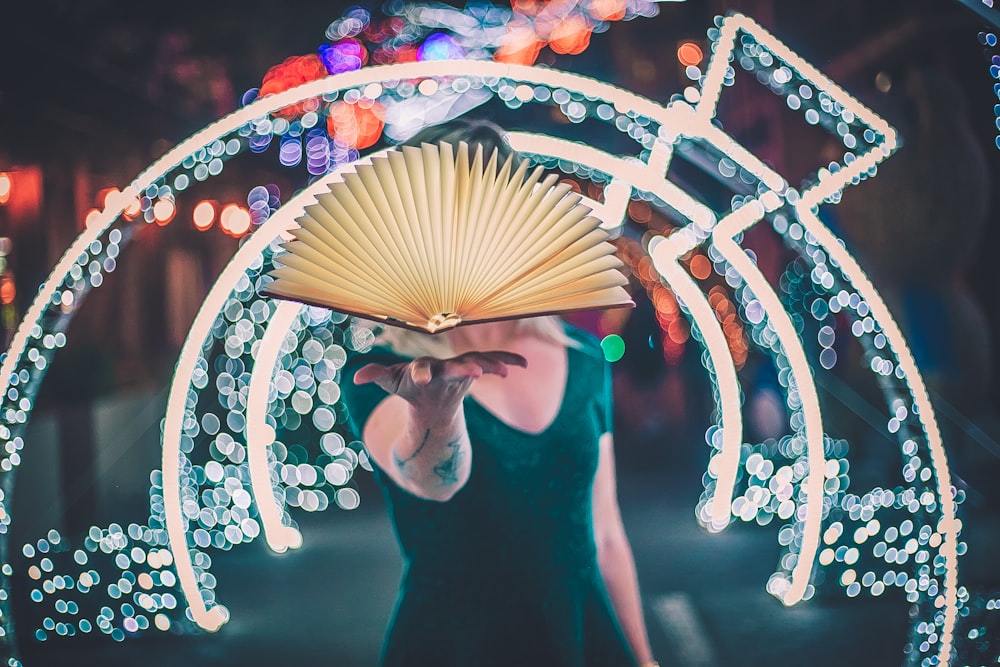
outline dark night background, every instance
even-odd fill
[[[997,295],[1000,231],[998,123],[989,49],[976,40],[986,23],[961,3],[948,0],[829,0],[690,0],[660,3],[657,17],[612,24],[578,57],[542,52],[541,63],[609,81],[663,103],[689,85],[675,59],[678,42],[704,39],[714,16],[736,10],[748,14],[898,128],[905,143],[872,180],[846,191],[841,206],[824,208],[830,222],[854,251],[902,325],[938,407],[951,463],[969,498],[964,507],[970,554],[962,579],[972,587],[997,589],[995,561],[1000,455],[1000,299]],[[9,335],[38,285],[79,232],[101,189],[126,184],[158,156],[207,124],[236,109],[244,91],[258,86],[269,67],[323,43],[325,27],[354,3],[184,0],[168,3],[35,0],[0,7],[0,171],[27,168],[41,174],[38,203],[16,211],[0,205],[0,235],[12,239],[8,262],[17,287],[16,318],[3,322]],[[709,423],[711,394],[693,340],[679,363],[665,363],[661,351],[645,345],[657,327],[650,310],[640,307],[625,332],[628,353],[616,368],[621,500],[647,599],[661,601],[681,589],[694,603],[712,647],[709,658],[685,655],[681,638],[646,618],[662,665],[900,664],[907,611],[901,599],[854,602],[835,595],[786,611],[762,592],[777,553],[772,534],[741,525],[719,536],[707,536],[694,524],[692,511],[705,465],[704,429]],[[148,470],[158,466],[158,409],[182,340],[178,336],[239,242],[216,231],[196,232],[184,208],[170,225],[142,230],[112,276],[88,297],[41,391],[33,429],[61,472],[46,471],[46,458],[26,453],[12,540],[17,545],[56,523],[71,531],[94,522],[141,520],[147,509]],[[309,549],[277,559],[258,542],[219,559],[220,590],[238,618],[217,637],[159,637],[118,645],[82,641],[87,660],[70,644],[21,642],[28,665],[142,664],[372,664],[393,595],[397,562],[376,489],[364,485],[362,510],[301,518]],[[719,109],[724,128],[796,182],[828,160],[829,140],[767,95],[737,85]],[[249,183],[276,181],[287,195],[307,182],[272,159],[230,169],[212,182],[218,198],[245,199]],[[844,437],[851,437],[857,481],[878,480],[888,466],[863,418],[838,405],[831,410]],[[505,126],[573,136],[573,128],[541,111],[511,112],[500,105],[483,110]],[[171,306],[167,258],[175,251],[194,258],[201,276],[181,306]],[[97,405],[152,412],[148,423],[107,444],[117,418],[94,416]],[[778,274],[794,255],[763,234],[755,242],[763,269]],[[874,381],[847,367],[839,377],[873,403],[880,401]],[[251,580],[260,582],[263,603],[242,589]],[[768,381],[766,368],[747,383]],[[75,491],[57,498],[60,484]],[[346,564],[366,558],[367,569]]]

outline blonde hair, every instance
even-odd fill
[[[433,335],[393,326],[385,326],[376,339],[375,344],[387,346],[398,355],[413,358],[427,356],[442,359],[454,356],[454,351],[450,343],[447,333]],[[578,347],[577,343],[566,334],[562,320],[555,316],[541,316],[517,320],[516,335],[533,336],[545,341],[568,347]]]
[[[499,164],[503,164],[509,156],[515,156],[515,165],[519,158],[509,145],[506,133],[501,127],[487,120],[459,118],[445,123],[425,127],[400,144],[404,146],[413,146],[418,147],[423,143],[433,144],[448,143],[456,146],[461,142],[465,142],[474,150],[477,145],[482,147],[484,160],[488,160],[491,154],[496,150]]]

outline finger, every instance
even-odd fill
[[[354,375],[353,380],[356,385],[361,385],[375,382],[392,374],[391,369],[383,365],[374,363],[369,363],[358,370]]]
[[[476,379],[482,376],[484,371],[481,365],[471,360],[466,360],[450,360],[445,363],[442,375],[447,379],[461,379],[463,378]]]
[[[462,357],[463,363],[467,360],[476,364],[481,368],[483,373],[494,374],[504,378],[508,375],[508,366],[504,362],[494,359],[489,354],[471,353]]]
[[[409,364],[409,368],[411,380],[416,384],[421,385],[425,385],[429,383],[433,376],[430,361],[423,358],[415,360]]]
[[[490,359],[501,362],[508,365],[512,365],[522,367],[527,367],[527,361],[525,357],[519,354],[504,351],[495,350],[497,351],[488,351],[480,353],[489,357]]]

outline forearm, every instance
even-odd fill
[[[426,498],[441,501],[449,500],[467,481],[471,466],[471,447],[466,428],[463,408],[460,404],[454,408],[421,410],[411,405],[406,426],[393,446],[392,462],[404,487]]]
[[[612,539],[598,547],[599,565],[604,583],[624,634],[639,664],[643,665],[652,662],[652,655],[646,630],[633,555],[627,541],[624,537],[620,539]]]

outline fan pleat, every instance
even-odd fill
[[[464,282],[461,277],[468,276],[466,248],[467,239],[475,235],[476,223],[479,212],[472,205],[472,190],[475,186],[475,174],[470,164],[469,145],[461,141],[456,152],[455,169],[454,203],[453,234],[449,252],[454,271],[454,287],[453,302],[457,312],[463,308]]]
[[[570,186],[562,184],[551,189],[548,194],[533,210],[520,231],[498,259],[489,277],[490,282],[496,286],[500,282],[498,273],[502,272],[510,279],[516,279],[545,261],[545,255],[540,257],[538,252],[530,252],[533,247],[550,255],[553,248],[561,250],[585,235],[594,228],[585,221],[590,210],[583,206],[577,206],[580,196],[567,194]]]
[[[427,257],[419,227],[412,223],[409,211],[413,210],[412,206],[408,207],[403,198],[404,188],[400,185],[396,187],[385,187],[386,183],[398,184],[396,173],[393,168],[393,156],[401,157],[393,153],[388,159],[371,161],[374,167],[373,171],[364,170],[363,175],[369,187],[377,189],[384,194],[391,210],[392,216],[399,231],[399,236],[394,237],[398,246],[402,239],[403,251],[409,259],[415,283],[412,287],[423,308],[430,310],[434,302],[433,289],[429,282],[430,277],[426,269]]]
[[[373,274],[381,270],[382,265],[379,259],[378,251],[367,237],[350,229],[351,225],[344,225],[326,210],[322,203],[322,199],[318,199],[317,204],[305,207],[306,215],[299,219],[299,224],[313,232],[323,229],[336,236],[337,240],[341,242],[341,252],[334,251],[334,256],[350,257],[350,261],[357,271],[354,280],[371,280]]]
[[[478,206],[479,210],[476,251],[469,255],[478,259],[471,266],[467,289],[463,294],[463,307],[473,307],[479,298],[490,290],[490,270],[493,265],[493,260],[503,243],[503,232],[515,219],[511,214],[530,194],[532,185],[543,175],[539,168],[529,179],[525,179],[528,167],[527,161],[522,161],[512,175],[513,158],[509,157],[496,176],[489,193]]]
[[[495,149],[483,167],[484,154],[480,145],[470,168],[474,179],[475,189],[470,192],[469,213],[466,249],[463,253],[463,265],[466,277],[464,288],[459,296],[457,303],[465,310],[474,300],[474,290],[485,259],[484,249],[489,253],[491,232],[491,213],[495,210],[498,193],[498,180],[505,173],[501,170],[498,175],[498,153]]]
[[[357,263],[354,257],[346,253],[330,253],[335,249],[320,237],[312,234],[309,230],[303,227],[294,231],[295,241],[282,244],[282,248],[289,251],[277,258],[279,262],[291,265],[287,260],[300,257],[325,270],[363,285],[369,284],[379,290],[385,297],[389,297],[410,308],[415,307],[411,300],[406,298],[399,285],[387,279],[383,273],[370,271],[370,266]],[[310,221],[313,227],[316,223]]]
[[[346,225],[339,215],[333,216],[346,228],[352,225],[351,235],[368,236],[376,251],[369,273],[383,273],[394,282],[412,283],[415,278],[410,272],[412,267],[407,266],[395,248],[396,238],[391,234],[365,190],[364,184],[357,175],[352,173],[345,175],[343,182],[332,184],[328,201],[335,202],[336,206],[341,207],[348,221]]]
[[[407,221],[403,205],[397,188],[387,188],[381,184],[395,181],[388,160],[373,160],[371,169],[359,169],[357,174],[389,230],[389,240],[402,258],[402,263],[409,269],[402,280],[403,286],[409,293],[409,297],[420,310],[429,311],[433,302],[423,278],[427,274],[422,272],[421,258],[413,234],[413,227]]]
[[[424,223],[417,226],[424,231],[425,239],[425,247],[428,253],[428,285],[437,305],[444,304],[441,283],[441,266],[444,258],[440,256],[435,229],[441,223],[431,219],[427,193],[425,166],[422,158],[423,153],[419,148],[404,146],[402,152],[406,168],[408,192],[412,195],[414,206],[415,217]]]
[[[481,263],[477,271],[477,290],[471,294],[471,301],[476,302],[497,289],[497,273],[503,273],[512,259],[513,251],[511,247],[517,240],[518,234],[523,235],[525,226],[530,223],[524,216],[529,215],[544,202],[546,193],[555,184],[556,175],[548,175],[539,185],[535,186],[542,174],[541,169],[536,169],[525,183],[520,195],[527,189],[527,196],[519,197],[517,208],[495,206],[492,210],[479,255]]]
[[[362,260],[369,267],[368,272],[383,271],[386,260],[383,256],[388,252],[384,241],[372,232],[367,217],[362,213],[344,183],[335,183],[331,188],[331,192],[317,195],[317,204],[306,208],[306,213],[336,234],[352,252],[357,252]]]
[[[403,208],[404,222],[413,232],[418,261],[416,273],[422,277],[422,285],[428,297],[426,307],[429,313],[437,302],[432,282],[434,274],[433,257],[429,250],[427,240],[418,213],[410,178],[407,171],[407,163],[402,152],[388,152],[387,157],[393,176],[392,180],[382,185],[382,187],[397,189]]]
[[[578,194],[539,167],[529,171],[528,162],[510,157],[501,164],[496,149],[487,159],[480,145],[473,153],[464,141],[453,148],[450,144],[407,146],[360,165],[306,208],[293,242],[285,243],[267,293],[425,331],[467,323],[632,304],[615,250]]]
[[[444,143],[437,147],[426,143],[423,147],[425,154],[432,154],[439,163],[439,180],[437,189],[428,192],[437,195],[434,209],[432,213],[440,222],[439,234],[440,233],[439,245],[441,249],[442,267],[443,304],[454,304],[459,278],[454,250],[456,227],[460,226],[456,201],[456,165],[454,152],[451,144]],[[435,182],[431,179],[427,182],[433,186]]]
[[[519,294],[502,293],[498,298],[482,304],[482,311],[487,313],[495,310],[504,310],[510,307],[550,298],[552,294],[567,294],[576,292],[578,287],[583,284],[602,287],[624,286],[628,281],[617,269],[617,259],[606,256],[593,261],[594,267],[579,267],[574,271],[568,271],[562,276],[558,271],[549,273],[547,280],[537,282]],[[604,269],[595,271],[596,266]]]
[[[396,308],[393,302],[382,298],[361,286],[356,286],[336,275],[302,261],[297,267],[291,264],[274,269],[271,274],[277,279],[267,288],[269,292],[282,294],[294,298],[298,296],[294,288],[303,287],[309,290],[317,290],[324,295],[321,302],[331,307],[339,301],[345,301],[350,304],[367,304],[369,309],[374,306],[388,310]],[[414,318],[408,315],[400,318],[410,320]],[[288,259],[293,262],[298,260]]]
[[[368,273],[380,275],[386,280],[397,284],[403,293],[399,294],[399,299],[413,303],[414,295],[412,288],[407,290],[405,286],[413,284],[416,280],[412,266],[398,249],[399,234],[381,213],[364,181],[355,173],[345,174],[343,182],[333,192],[336,196],[340,197],[346,208],[358,217],[352,221],[363,228],[367,222],[375,231],[376,241],[387,255],[380,256]]]
[[[355,279],[365,284],[370,282],[384,287],[403,301],[414,301],[404,291],[405,286],[390,273],[386,272],[384,263],[377,256],[359,252],[360,245],[355,237],[341,233],[337,234],[338,229],[335,220],[325,223],[308,214],[298,219],[300,227],[292,232],[296,238],[352,267],[356,273]]]
[[[478,316],[471,316],[462,323],[471,324],[508,319],[532,317],[578,311],[614,307],[619,307],[632,304],[628,294],[622,287],[615,286],[571,295],[562,295],[530,304],[519,304],[515,307]]]
[[[481,307],[488,308],[493,304],[517,298],[530,298],[537,291],[544,291],[557,284],[569,283],[578,279],[613,269],[620,265],[618,259],[613,256],[614,246],[599,238],[595,244],[595,234],[585,236],[561,251],[547,258],[532,271],[524,274],[491,298],[483,300]]]
[[[623,287],[613,283],[614,279],[611,275],[591,277],[573,284],[572,291],[543,293],[534,299],[517,303],[485,313],[480,316],[482,321],[514,316],[523,317],[535,313],[551,313],[569,309],[577,310],[604,307],[616,304],[620,305],[632,302],[622,300],[628,298],[628,294]],[[609,301],[603,302],[598,299],[602,295],[606,295]],[[477,322],[477,317],[470,317],[469,322]]]
[[[442,217],[442,184],[444,180],[443,170],[446,164],[443,153],[445,149],[443,144],[441,153],[429,144],[422,144],[419,148],[415,148],[411,151],[404,150],[404,154],[411,153],[419,156],[420,175],[414,180],[411,174],[411,181],[415,194],[419,190],[418,207],[426,203],[426,217],[428,237],[434,256],[433,270],[435,271],[433,283],[436,289],[437,304],[444,304],[448,302],[447,285],[448,275],[447,262],[448,258],[444,244],[446,220]]]

